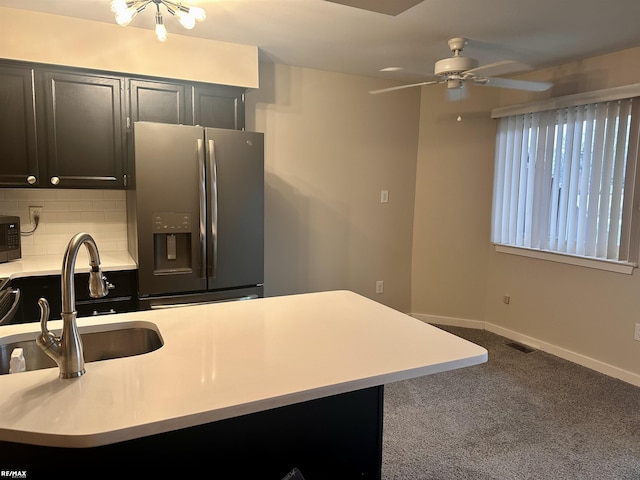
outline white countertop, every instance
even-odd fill
[[[4,263],[0,263],[0,278],[14,278],[30,276],[61,275],[63,255],[58,253],[57,255],[39,255],[25,256],[21,259]],[[138,268],[135,262],[126,251],[120,251],[118,252],[100,252],[101,268],[104,271],[129,270]],[[89,261],[86,249],[81,248],[76,259],[75,273],[89,272]]]
[[[100,324],[141,321],[154,322],[163,337],[164,345],[154,352],[132,357],[87,363],[85,376],[70,380],[60,380],[56,368],[0,376],[0,440],[53,446],[80,447],[98,446],[206,423],[313,399],[486,362],[488,352],[483,348],[409,316],[348,291],[335,291],[147,311],[78,319],[80,329]],[[35,338],[39,324],[0,326],[0,342],[7,343],[3,337],[28,333]],[[49,329],[59,328],[61,321],[53,321]]]

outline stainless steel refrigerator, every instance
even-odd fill
[[[129,252],[138,264],[138,291],[141,308],[188,303],[249,298],[263,296],[264,254],[264,156],[263,133],[144,122],[135,122],[134,127],[134,167],[127,196]]]

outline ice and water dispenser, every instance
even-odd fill
[[[192,236],[191,225],[191,213],[164,212],[162,213],[153,213],[153,240],[154,274],[158,275],[178,273],[192,273],[192,253],[191,240]]]

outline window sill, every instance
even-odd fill
[[[550,261],[601,270],[630,275],[638,265],[633,263],[612,261],[603,260],[553,252],[517,247],[508,246],[499,244],[494,244],[496,252],[509,254]]]

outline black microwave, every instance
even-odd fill
[[[0,215],[0,263],[3,263],[21,258],[20,224],[20,218],[17,216],[6,216]]]

